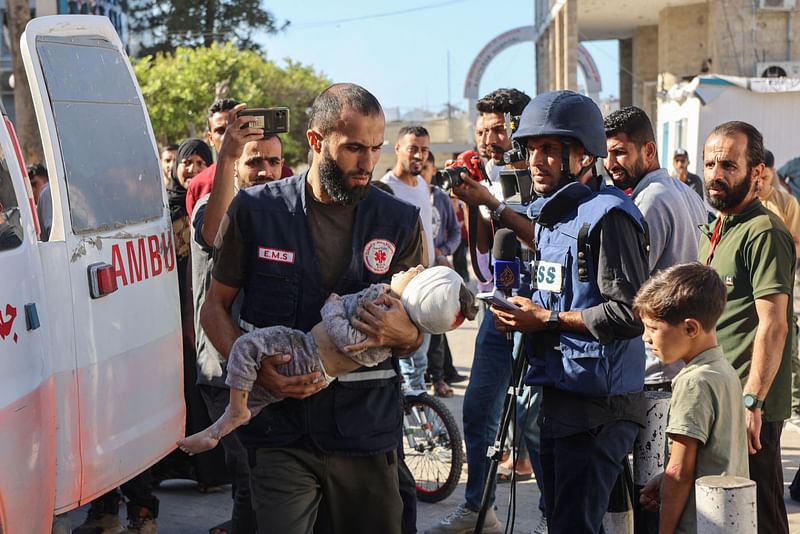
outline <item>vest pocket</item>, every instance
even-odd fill
[[[583,336],[562,334],[560,347],[562,371],[560,381],[555,384],[557,388],[579,394],[590,396],[601,396],[608,395],[610,390],[608,363],[603,347],[595,340]]]
[[[372,387],[366,387],[364,382],[349,383],[336,381],[334,393],[334,408],[333,412],[337,430],[344,437],[360,437],[364,438],[395,431],[399,434],[401,426],[401,419],[402,413],[400,395],[396,380],[392,380],[382,386],[376,387],[373,382]]]
[[[279,325],[294,328],[296,320],[296,313],[299,297],[298,274],[284,275],[279,275],[263,273],[256,273],[248,289],[250,294],[245,294],[245,301],[249,303],[246,312],[247,316],[246,320],[259,327]]]

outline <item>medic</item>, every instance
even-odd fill
[[[387,282],[393,274],[425,262],[418,210],[369,184],[384,141],[385,116],[374,95],[354,84],[334,84],[322,92],[313,103],[307,137],[312,153],[311,167],[305,174],[242,190],[233,200],[219,230],[211,283],[200,320],[212,344],[225,356],[238,336],[255,328],[281,325],[307,332],[320,321],[320,310],[328,295],[354,293],[374,283]],[[279,375],[273,367],[286,361],[279,356],[262,360],[259,382],[287,399],[264,408],[238,435],[250,454],[252,498],[259,532],[309,532],[317,520],[335,532],[399,532],[402,504],[398,487],[398,448],[401,429],[400,379],[396,358],[343,375],[325,389],[318,372],[293,378]],[[369,335],[368,346],[392,346],[397,354],[410,354],[423,340],[397,299],[385,295],[385,311],[371,305],[358,311],[352,325]],[[231,320],[230,308],[241,288],[245,291],[238,325]]]

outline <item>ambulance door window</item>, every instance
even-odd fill
[[[19,204],[14,189],[8,165],[4,154],[0,149],[0,252],[16,248],[22,243],[23,235]]]
[[[160,170],[156,151],[142,104],[137,92],[135,82],[122,54],[104,39],[97,37],[65,37],[38,36],[36,45],[51,102],[65,170],[72,228],[76,234],[115,229],[161,217],[164,211]]]

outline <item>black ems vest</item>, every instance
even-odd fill
[[[236,216],[246,249],[244,291],[240,325],[243,329],[280,325],[308,332],[321,320],[320,310],[329,293],[323,287],[319,265],[305,211],[306,173],[286,179],[243,190],[239,194]],[[355,455],[370,455],[396,449],[400,433],[402,412],[399,387],[400,379],[395,358],[391,358],[374,367],[360,369],[340,377],[320,392],[304,400],[287,399],[266,407],[249,424],[239,430],[240,439],[247,448],[286,446],[307,435],[325,452]],[[354,216],[351,261],[333,289],[338,294],[356,293],[374,283],[388,282],[394,256],[406,248],[419,219],[418,210],[371,186],[365,198],[358,203]]]

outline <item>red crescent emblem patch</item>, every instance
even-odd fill
[[[363,260],[366,268],[371,272],[375,274],[382,275],[388,273],[396,248],[394,244],[386,239],[373,239],[366,244],[363,251]]]

